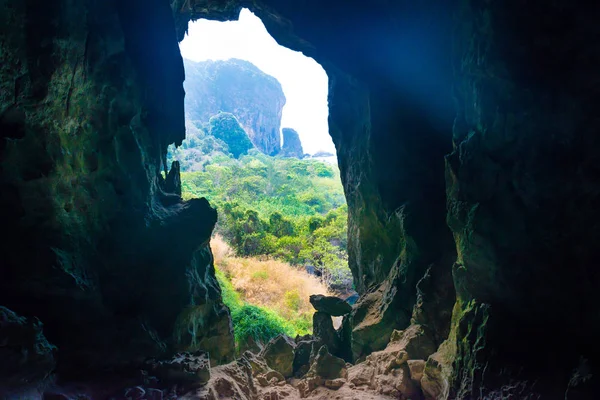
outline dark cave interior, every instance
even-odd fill
[[[243,6],[253,11],[280,44],[318,60],[329,76],[330,132],[336,147],[349,210],[349,262],[360,297],[337,334],[335,355],[358,365],[371,353],[384,350],[396,332],[419,328],[430,344],[419,358],[426,361],[418,395],[426,399],[527,398],[591,399],[598,392],[599,276],[597,270],[600,205],[598,117],[599,9],[592,3],[557,1],[439,1],[349,1],[213,0],[32,1],[5,0],[0,6],[0,215],[6,235],[0,244],[0,392],[11,398],[48,398],[70,387],[93,398],[109,398],[122,389],[138,385],[137,374],[148,358],[167,359],[177,352],[209,352],[211,365],[247,365],[251,361],[235,361],[229,311],[222,303],[208,243],[217,215],[205,199],[183,201],[178,193],[176,168],[163,180],[167,145],[184,140],[184,68],[178,45],[191,19],[234,20]],[[250,375],[240,396],[259,399]],[[311,359],[327,356],[313,349]]]

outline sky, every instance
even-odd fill
[[[190,23],[188,33],[180,45],[182,56],[193,61],[218,60],[226,60],[232,58],[247,60],[255,65],[264,72],[274,77],[281,83],[286,99],[286,104],[283,110],[282,127],[294,128],[299,134],[305,153],[313,154],[318,151],[336,152],[328,130],[328,105],[327,101],[328,85],[328,78],[323,68],[313,59],[281,46],[270,36],[261,20],[247,9],[243,9],[240,14],[239,21],[222,22],[205,20],[200,20]]]

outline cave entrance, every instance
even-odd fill
[[[170,147],[168,158],[180,161],[183,198],[206,197],[219,212],[219,218],[211,244],[218,280],[222,288],[224,301],[231,308],[238,350],[243,351],[281,332],[291,335],[311,333],[313,309],[308,300],[311,294],[335,294],[353,301],[357,297],[348,265],[347,244],[347,207],[337,162],[336,151],[328,128],[328,77],[323,68],[314,60],[280,45],[270,36],[261,20],[247,9],[242,9],[237,21],[220,22],[200,19],[190,24],[187,34],[180,45],[186,71],[186,138],[179,148]]]

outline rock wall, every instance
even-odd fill
[[[211,117],[221,112],[226,112],[235,115],[257,149],[266,154],[271,155],[277,155],[281,148],[281,136],[280,132],[282,113],[286,100],[280,84],[276,79],[260,70],[248,61],[232,59],[225,61],[206,61],[197,63],[189,60],[184,60],[186,79],[184,85],[186,93],[185,102],[186,115],[190,120],[207,123]]]
[[[43,323],[46,339],[57,348],[58,369],[63,376],[90,375],[90,371],[134,363],[143,358],[176,349],[202,346],[218,337],[219,344],[232,343],[228,311],[222,306],[207,242],[217,215],[205,200],[182,201],[177,194],[167,193],[160,172],[168,143],[179,142],[184,138],[183,86],[184,72],[169,7],[163,1],[73,2],[56,0],[40,4],[7,0],[0,5],[0,32],[3,60],[0,69],[0,216],[5,234],[1,243],[0,304],[26,318],[37,317]],[[214,359],[230,360],[232,347],[222,346],[222,354],[214,353]],[[213,331],[201,330],[196,337],[189,337],[190,328],[211,325]]]
[[[289,128],[282,128],[283,143],[281,153],[284,157],[293,157],[301,159],[304,157],[304,153],[298,132],[293,129]]]
[[[595,172],[600,150],[596,106],[591,104],[600,96],[599,86],[590,82],[596,80],[600,54],[597,48],[584,45],[585,41],[599,39],[600,32],[594,21],[599,15],[598,8],[565,3],[529,2],[526,9],[517,0],[495,4],[466,0],[459,14],[464,23],[456,35],[457,51],[455,58],[459,110],[453,133],[454,150],[446,159],[448,194],[448,223],[453,231],[459,256],[453,270],[459,299],[454,317],[457,348],[451,394],[452,398],[472,398],[476,392],[493,398],[500,393],[520,397],[525,393],[543,398],[586,398],[583,393],[599,393],[590,377],[597,370],[600,318],[595,305],[599,303],[599,276],[594,271],[600,252],[595,243],[600,215],[598,208],[598,183]],[[562,338],[559,352],[552,352],[558,338]]]
[[[385,347],[393,330],[417,323],[433,344],[420,358],[440,347],[427,361],[421,382],[427,398],[592,398],[598,391],[598,275],[595,271],[598,191],[595,172],[600,151],[596,130],[598,7],[572,3],[470,0],[379,3],[303,1],[173,1],[171,11],[163,1],[81,2],[49,1],[42,5],[8,0],[1,4],[0,31],[4,62],[0,67],[0,216],[9,235],[1,244],[0,300],[9,325],[21,327],[31,320],[32,343],[17,342],[23,349],[42,342],[41,365],[28,371],[38,380],[57,361],[59,377],[90,376],[90,364],[97,370],[134,364],[142,358],[183,349],[211,349],[210,359],[221,362],[231,357],[231,329],[227,310],[222,306],[207,243],[216,215],[205,200],[180,201],[175,171],[165,183],[161,174],[167,144],[183,140],[183,65],[176,46],[190,18],[234,19],[241,6],[252,7],[279,43],[312,56],[325,67],[330,79],[330,123],[350,212],[349,237],[350,263],[361,298],[345,322],[340,344],[352,350],[353,361]],[[458,112],[453,107],[452,83]]]

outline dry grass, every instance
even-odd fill
[[[265,307],[275,311],[285,318],[295,318],[303,315],[310,318],[315,311],[309,301],[309,296],[313,294],[330,294],[325,285],[317,278],[308,274],[304,270],[298,269],[280,261],[269,259],[243,258],[235,257],[229,247],[220,237],[217,236],[211,240],[211,248],[214,255],[216,267],[226,274],[234,287],[240,294],[243,300],[251,304]]]

